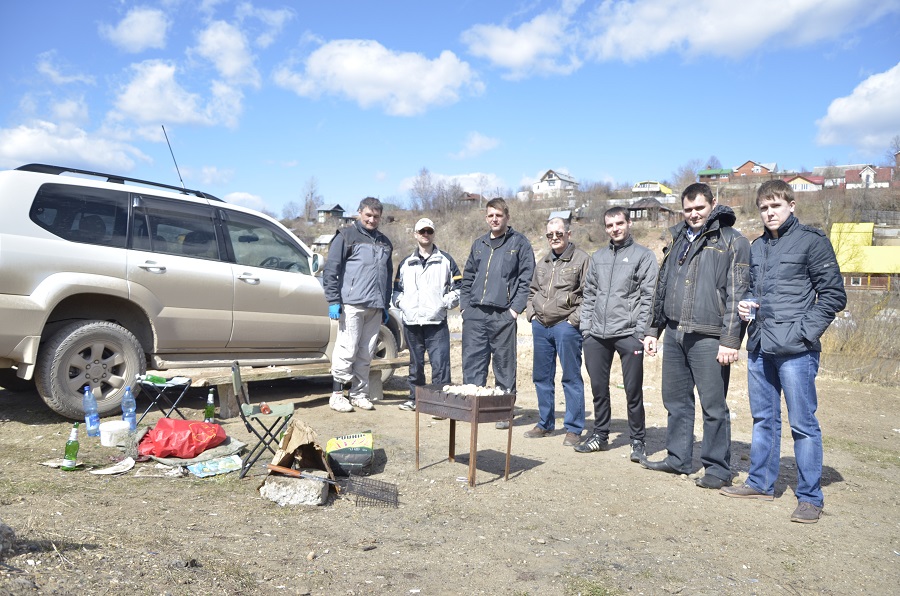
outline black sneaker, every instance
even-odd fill
[[[608,440],[600,437],[597,433],[593,433],[586,438],[586,439],[574,446],[574,451],[581,453],[587,453],[592,452],[605,451],[609,449]]]
[[[636,439],[631,442],[631,449],[630,460],[633,462],[638,463],[646,457],[645,443]]]
[[[404,402],[398,406],[400,410],[409,411],[415,411],[416,407],[415,403],[413,400],[409,400],[405,402]]]

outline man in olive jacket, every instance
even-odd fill
[[[614,356],[619,353],[626,397],[631,449],[630,460],[637,463],[645,457],[645,412],[643,402],[643,341],[649,327],[652,301],[658,270],[657,259],[651,250],[635,242],[631,232],[632,223],[628,211],[622,207],[612,207],[604,213],[605,229],[610,239],[608,246],[598,249],[591,257],[585,284],[580,326],[584,339],[585,362],[591,383],[594,408],[594,428],[591,434],[575,448],[575,452],[586,453],[607,450],[611,415],[610,374]]]
[[[496,384],[511,395],[516,393],[516,337],[517,317],[525,308],[535,265],[534,254],[527,237],[509,227],[509,210],[504,198],[493,198],[486,205],[486,216],[489,232],[475,240],[464,268],[460,297],[460,308],[463,320],[462,349],[463,383],[484,386],[487,381],[488,366],[491,362]],[[507,428],[507,423],[497,423],[497,428]]]
[[[749,292],[739,304],[740,318],[750,322],[748,330],[748,386],[753,425],[749,474],[744,486],[725,487],[720,491],[728,497],[772,500],[779,472],[781,428],[781,393],[785,399],[793,438],[797,473],[796,495],[798,505],[791,517],[791,522],[817,523],[824,505],[821,483],[823,453],[821,429],[815,415],[818,406],[815,383],[821,349],[820,338],[847,301],[843,280],[832,246],[821,230],[801,224],[794,215],[795,203],[793,189],[781,179],[765,182],[757,191],[757,205],[765,228],[762,236],[752,243],[750,262],[751,283]]]
[[[584,385],[581,372],[582,362],[582,337],[578,330],[583,287],[589,256],[570,242],[569,222],[557,217],[547,221],[546,235],[551,251],[537,263],[527,302],[526,315],[532,326],[533,346],[533,362],[532,375],[536,390],[540,420],[534,427],[523,434],[527,438],[537,438],[550,435],[555,428],[555,380],[557,355],[562,369],[562,384],[566,406],[563,424],[566,431],[563,446],[574,446],[579,440],[585,424]]]
[[[731,483],[730,452],[730,414],[726,401],[731,364],[736,363],[745,325],[738,316],[738,304],[749,284],[749,241],[732,227],[736,219],[730,207],[718,205],[708,184],[697,183],[687,186],[681,196],[684,222],[670,228],[672,239],[665,249],[654,296],[652,324],[644,341],[645,352],[653,357],[656,353],[657,338],[664,330],[662,378],[662,399],[668,414],[666,442],[667,458],[656,462],[643,460],[642,465],[652,470],[685,475],[693,471],[692,459],[696,388],[703,413],[703,434],[700,458],[706,474],[695,481],[700,488],[717,489]]]

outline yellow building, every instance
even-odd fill
[[[892,276],[900,275],[900,246],[872,246],[875,223],[836,223],[832,225],[831,242],[834,248],[846,288],[866,290],[890,290]]]

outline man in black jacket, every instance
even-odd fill
[[[821,349],[820,338],[847,301],[843,281],[832,246],[821,230],[801,224],[794,215],[795,202],[792,188],[782,180],[772,180],[762,184],[757,193],[757,203],[765,230],[762,236],[752,243],[750,261],[751,283],[749,292],[739,304],[740,318],[750,322],[748,340],[748,386],[753,425],[749,475],[743,486],[725,487],[719,492],[729,497],[772,500],[780,463],[781,415],[781,393],[785,398],[793,439],[798,476],[795,493],[799,503],[790,520],[802,523],[818,522],[824,504],[821,483],[823,453],[821,429],[816,418],[817,398],[815,383]]]
[[[517,364],[516,333],[518,315],[525,310],[535,266],[534,254],[527,237],[509,227],[509,210],[504,198],[493,198],[486,205],[486,220],[491,231],[477,239],[473,244],[464,269],[460,295],[460,310],[463,318],[462,347],[463,383],[484,386],[487,381],[488,364],[492,363],[496,384],[509,394],[516,394],[516,368]],[[498,422],[496,428],[506,428],[508,423]]]
[[[717,204],[708,184],[696,183],[686,187],[681,196],[684,222],[670,228],[672,240],[666,249],[658,277],[652,310],[652,323],[644,340],[645,351],[652,357],[657,353],[657,338],[664,329],[662,399],[668,414],[666,443],[667,457],[659,462],[643,461],[642,465],[652,470],[681,474],[691,473],[695,408],[694,388],[696,387],[703,414],[703,434],[700,457],[706,473],[695,482],[701,488],[718,489],[731,483],[730,454],[730,414],[726,401],[731,364],[737,360],[745,325],[738,316],[738,304],[749,284],[749,241],[732,227],[736,219],[732,209]]]

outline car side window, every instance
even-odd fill
[[[242,265],[282,270],[311,275],[308,254],[289,236],[269,222],[246,214],[228,211],[225,226],[237,263]]]
[[[219,243],[216,233],[213,210],[210,206],[141,195],[136,202],[132,227],[132,245],[134,249],[199,258],[218,260],[220,256]]]
[[[75,242],[122,248],[126,246],[126,238],[128,193],[81,186],[54,183],[42,185],[35,196],[30,212],[30,219],[44,229],[61,238]]]

